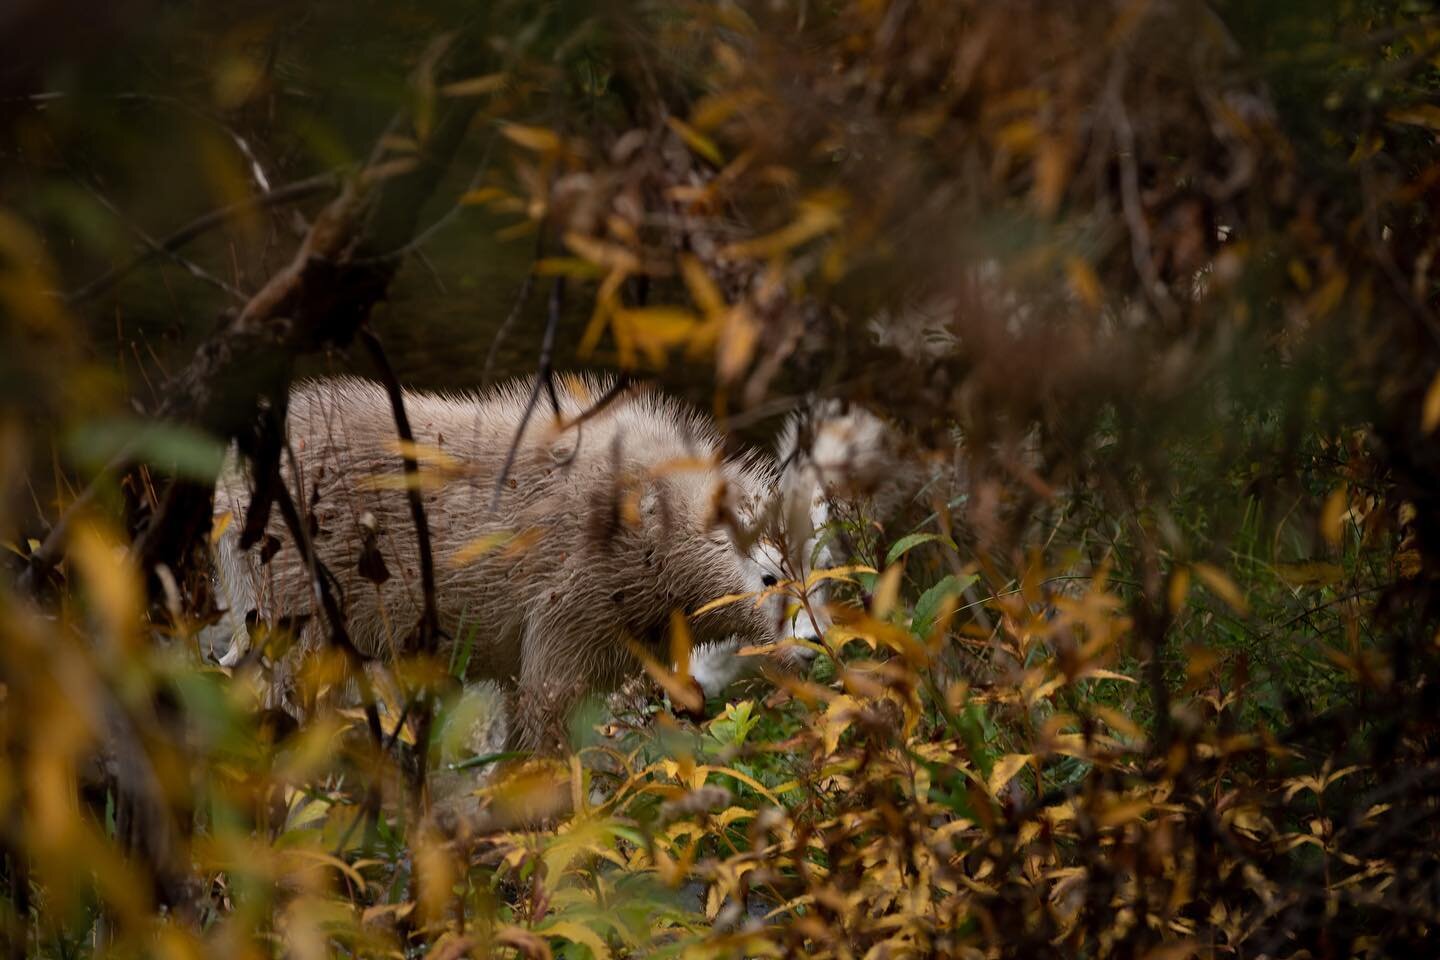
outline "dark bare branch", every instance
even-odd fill
[[[92,300],[110,289],[135,270],[159,257],[173,254],[201,235],[226,223],[239,214],[270,208],[336,189],[340,181],[335,173],[325,173],[277,188],[225,206],[196,218],[162,239],[147,239],[147,249],[130,260],[112,269],[65,296],[66,303],[73,306]]]
[[[557,277],[552,284],[546,322],[536,376],[522,416],[493,489],[490,507],[492,513],[498,506],[500,497],[513,466],[519,446],[538,401],[542,389],[548,389],[555,414],[559,414],[558,400],[555,395],[553,385],[553,348],[563,301],[563,278]]]

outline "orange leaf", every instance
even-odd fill
[[[993,767],[987,784],[988,789],[992,795],[998,797],[1000,793],[1033,758],[1033,754],[1008,754],[1001,758]]]
[[[505,124],[501,129],[501,133],[517,145],[541,153],[557,152],[562,144],[558,135],[549,129],[517,124]]]
[[[1194,574],[1203,581],[1205,585],[1235,611],[1243,616],[1248,614],[1249,610],[1248,604],[1243,593],[1231,578],[1217,567],[1206,563],[1198,563],[1193,566]]]
[[[1439,372],[1428,387],[1423,402],[1421,423],[1423,432],[1427,434],[1432,433],[1440,423],[1440,374]]]

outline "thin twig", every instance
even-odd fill
[[[195,277],[218,288],[236,300],[243,302],[248,299],[248,295],[181,255],[173,249],[166,249],[161,241],[157,241],[145,230],[127,216],[97,187],[82,177],[81,182],[96,200],[138,238],[147,249],[137,259],[142,263],[157,256],[167,256]],[[66,304],[73,305],[79,301],[66,297]]]
[[[428,226],[422,229],[403,245],[392,250],[353,261],[358,264],[372,263],[397,259],[420,248],[432,237],[452,221],[465,205],[458,197],[456,201],[444,213]],[[488,167],[495,138],[493,134],[487,142],[475,172],[460,197],[476,189]]]
[[[61,513],[40,546],[27,557],[27,565],[19,580],[19,587],[24,592],[31,593],[57,564],[63,552],[69,529],[75,518],[83,513],[114,474],[129,465],[135,454],[138,442],[132,438],[97,473]]]
[[[270,190],[270,182],[254,151],[243,137],[221,118],[178,97],[165,95],[127,91],[110,94],[106,98],[117,101],[160,105],[173,107],[217,128],[229,138],[248,165],[251,176],[262,191]],[[64,99],[71,95],[66,91],[47,91],[7,99],[12,101],[19,100],[38,105],[42,109],[47,103]]]
[[[275,497],[287,526],[310,573],[311,587],[329,622],[331,643],[344,657],[357,682],[368,729],[377,750],[383,746],[384,739],[373,690],[363,666],[364,658],[349,636],[345,616],[331,589],[327,578],[328,572],[315,554],[308,529],[287,486],[283,483],[275,485]],[[291,450],[292,469],[297,469]]]
[[[518,452],[518,448],[538,401],[542,387],[549,386],[552,401],[558,416],[558,401],[555,397],[552,379],[553,348],[563,301],[564,277],[556,277],[552,285],[547,314],[547,321],[542,342],[537,374],[518,427],[510,445],[505,461],[495,483],[489,510],[493,513],[498,507],[500,498]]]
[[[422,589],[422,613],[418,629],[418,647],[423,654],[430,655],[436,651],[439,629],[432,543],[419,478],[419,467],[415,452],[415,440],[405,408],[403,392],[378,336],[369,327],[362,327],[358,334],[379,371],[390,401],[397,433],[402,445],[401,454],[407,494],[419,552]],[[432,695],[427,685],[422,684],[418,694],[409,696],[401,716],[401,725],[413,706],[418,710],[416,745],[416,762],[411,771],[411,784],[417,801],[423,796],[428,762],[428,746],[433,718]]]
[[[236,215],[253,210],[265,209],[333,189],[339,182],[336,173],[325,173],[238,201],[198,217],[162,239],[156,240],[146,237],[147,249],[130,260],[112,269],[65,296],[65,302],[72,306],[92,299],[108,290],[136,269],[159,256],[173,256],[177,250],[204,233],[224,223]],[[118,212],[102,197],[101,202],[119,216]]]
[[[532,262],[532,269],[528,270],[511,309],[492,339],[482,371],[481,380],[481,390],[488,388],[495,359],[502,344],[527,307],[533,286],[535,274]],[[538,261],[541,255],[544,231],[537,232],[537,238],[533,261]]]
[[[438,627],[435,576],[431,536],[419,482],[419,467],[415,452],[415,440],[405,408],[403,392],[378,336],[367,327],[362,327],[359,335],[380,373],[389,398],[398,436],[402,444],[402,463],[410,510],[418,541],[423,599],[421,629],[421,649],[427,653],[433,653]]]
[[[573,427],[579,427],[601,413],[620,397],[637,386],[638,382],[628,374],[622,373],[617,378],[601,397],[574,418],[564,423],[563,429],[567,430]]]

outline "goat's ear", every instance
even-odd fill
[[[807,544],[814,537],[817,525],[823,525],[824,519],[816,516],[816,503],[824,505],[824,495],[819,474],[815,467],[811,454],[813,419],[812,414],[796,413],[788,418],[777,441],[776,459],[781,468],[773,504],[769,512],[779,538],[797,546]]]
[[[809,543],[814,537],[818,526],[822,526],[828,519],[828,506],[817,474],[807,460],[796,456],[783,473],[778,487],[773,513],[780,537],[789,544],[797,546]]]

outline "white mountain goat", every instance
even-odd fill
[[[582,376],[556,377],[560,416],[543,399],[522,435],[508,472],[504,464],[525,412],[531,382],[513,382],[477,396],[405,392],[405,403],[421,462],[420,480],[433,546],[438,617],[447,648],[472,625],[466,680],[489,680],[513,690],[508,747],[550,750],[563,740],[564,718],[582,695],[614,689],[640,671],[631,643],[662,659],[674,611],[685,612],[695,641],[690,674],[707,695],[715,695],[762,658],[739,656],[742,645],[777,645],[774,659],[791,668],[808,666],[813,650],[788,638],[814,639],[819,624],[783,596],[730,602],[694,615],[717,597],[762,592],[787,572],[779,546],[751,533],[766,514],[778,482],[774,465],[762,456],[724,459],[721,437],[709,420],[673,399],[640,387],[622,393],[602,409],[591,409],[610,384]],[[316,557],[328,570],[343,601],[350,638],[363,655],[382,658],[400,654],[422,608],[418,550],[388,396],[379,384],[348,378],[304,383],[290,397],[282,478],[308,516]],[[277,515],[260,544],[241,552],[238,533],[251,493],[233,455],[216,486],[216,520],[232,515],[217,540],[217,594],[229,611],[209,636],[225,664],[237,664],[249,647],[248,618],[270,623],[310,613],[297,648],[303,653],[321,643],[311,573]],[[294,663],[277,671],[285,706],[296,709]]]

